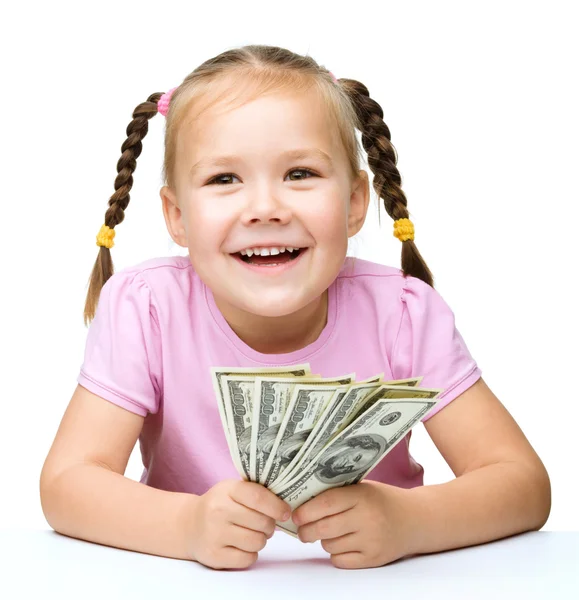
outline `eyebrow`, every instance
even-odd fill
[[[325,163],[330,167],[334,164],[329,154],[318,148],[304,148],[300,149],[288,150],[281,153],[279,157],[300,160],[310,158],[318,159]],[[224,155],[222,156],[205,157],[193,165],[190,171],[190,176],[192,176],[200,169],[206,167],[224,167],[236,161],[240,161],[241,157],[237,155]]]

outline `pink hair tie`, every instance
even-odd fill
[[[176,88],[176,86],[167,92],[163,94],[157,102],[157,106],[158,112],[166,116],[168,111],[169,104],[173,93]]]
[[[335,82],[333,83],[337,83],[338,81],[334,74],[331,72],[329,72],[330,76],[331,76],[333,81]]]

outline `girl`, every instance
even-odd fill
[[[360,568],[384,565],[404,556],[463,547],[542,527],[550,513],[550,483],[545,467],[509,413],[485,383],[455,324],[453,312],[434,288],[432,274],[417,249],[389,131],[382,110],[360,81],[337,78],[310,58],[276,47],[253,45],[227,51],[205,62],[167,94],[154,93],[135,109],[119,161],[115,188],[97,242],[99,253],[91,277],[85,309],[85,323],[91,322],[77,385],[40,475],[41,501],[47,521],[57,532],[103,544],[164,556],[194,560],[216,569],[249,567],[273,533],[276,520],[292,518],[304,543],[319,540],[337,568]],[[323,378],[355,372],[357,381],[383,371],[385,380],[424,376],[420,386],[444,389],[438,408],[423,419],[426,430],[457,478],[447,483],[423,486],[423,468],[409,456],[410,433],[360,484],[328,490],[289,513],[288,505],[261,484],[239,480],[229,452],[210,378],[211,366],[279,367],[307,362]],[[124,219],[136,166],[150,118],[159,112],[166,116],[165,149],[161,195],[164,219],[173,241],[188,250],[188,255],[152,259],[114,274],[110,251],[116,227]],[[361,153],[355,131],[359,129],[377,193],[394,222],[394,235],[402,241],[401,269],[346,256],[347,242],[364,226],[369,200],[369,175],[358,167]],[[145,468],[139,483],[124,477],[127,461],[138,438]]]

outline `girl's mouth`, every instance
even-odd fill
[[[287,251],[276,255],[261,256],[255,254],[250,257],[237,253],[231,255],[237,262],[250,270],[265,274],[272,274],[284,271],[294,267],[300,262],[304,254],[306,254],[309,248],[300,248],[291,252]]]

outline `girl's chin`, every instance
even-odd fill
[[[293,314],[297,312],[303,307],[300,305],[289,304],[276,300],[269,302],[263,298],[262,300],[244,303],[243,310],[256,317],[271,318],[282,318]]]
[[[244,290],[240,289],[238,294],[234,297],[229,298],[228,302],[238,310],[248,313],[253,316],[268,318],[282,318],[302,311],[313,299],[305,298],[294,289],[286,290],[281,293],[274,293],[272,289],[268,291],[264,290],[260,294],[253,291],[246,295]]]

